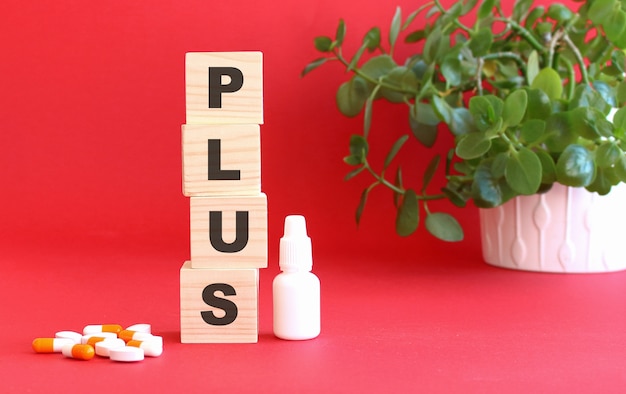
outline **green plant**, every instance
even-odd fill
[[[363,132],[350,138],[350,153],[343,161],[354,168],[346,175],[346,180],[363,173],[372,177],[373,181],[362,193],[355,215],[358,225],[370,191],[381,184],[394,193],[397,210],[396,232],[404,236],[413,233],[418,226],[421,208],[426,212],[425,225],[430,233],[443,240],[457,241],[463,238],[463,231],[457,220],[447,213],[432,213],[427,205],[430,200],[447,199],[461,208],[471,200],[480,208],[496,207],[514,197],[547,191],[555,182],[605,194],[615,185],[626,180],[626,109],[612,110],[626,103],[626,54],[626,0],[592,0],[581,2],[577,12],[563,4],[537,5],[531,0],[517,0],[509,13],[505,12],[500,0],[464,0],[447,7],[435,0],[422,6],[404,19],[399,7],[392,20],[387,43],[382,42],[380,28],[369,29],[355,55],[348,57],[342,51],[347,25],[340,19],[334,38],[323,36],[315,38],[315,48],[325,55],[305,66],[304,75],[330,61],[342,63],[351,77],[337,89],[336,102],[341,113],[351,118],[363,112]],[[437,137],[438,125],[443,122],[454,136],[454,143],[445,158],[445,187],[433,194],[429,190],[429,184],[443,160],[436,154],[426,167],[420,188],[405,187],[401,165],[397,165],[392,181],[386,173],[410,135],[402,135],[392,146],[381,169],[374,169],[367,158],[371,145],[370,132],[374,103],[378,99],[406,105],[411,133],[426,147],[432,147]],[[400,62],[395,58],[396,46],[402,34],[405,43],[417,49]],[[412,29],[418,15],[425,24],[416,30]]]

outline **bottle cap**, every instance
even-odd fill
[[[311,240],[307,234],[305,217],[300,215],[290,215],[285,218],[284,229],[284,234],[280,241],[279,267],[284,271],[305,270],[310,271],[312,268],[312,247]]]

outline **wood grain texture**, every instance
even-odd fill
[[[185,69],[186,99],[186,124],[263,124],[263,87],[262,52],[250,52],[190,52],[186,54]],[[222,108],[209,108],[209,78],[208,73],[209,67],[233,67],[239,69],[243,75],[243,86],[236,92],[222,94]]]
[[[232,270],[218,269],[192,269],[190,261],[186,261],[180,269],[180,303],[181,343],[258,343],[258,269],[236,269]],[[223,325],[209,324],[203,318],[203,313],[212,313],[217,319],[224,319],[227,315],[236,317],[231,323]],[[209,286],[215,284],[231,286],[236,294],[224,295],[221,291],[205,290]],[[217,306],[208,305],[203,298],[203,292],[225,301],[225,305]]]
[[[188,196],[228,196],[259,195],[261,191],[261,165],[260,126],[252,124],[244,124],[240,125],[182,125],[183,188],[183,195]],[[209,179],[209,157],[208,140],[217,140],[221,142],[220,157],[220,169],[225,170],[235,170],[239,171],[240,180]]]
[[[267,268],[267,242],[267,196],[262,193],[256,196],[214,197],[190,197],[190,237],[191,263],[193,268]],[[234,243],[237,239],[236,211],[248,212],[248,239],[244,248],[239,251],[226,253],[216,250],[210,239],[210,211],[222,212],[222,224],[221,239],[227,243]]]

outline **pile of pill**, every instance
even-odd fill
[[[84,327],[82,334],[74,331],[60,331],[56,333],[54,338],[36,338],[32,343],[33,350],[37,353],[62,353],[65,357],[83,360],[90,360],[96,355],[109,358],[114,361],[131,362],[144,360],[144,356],[153,357],[159,357],[163,351],[163,337],[151,334],[151,324],[135,324],[124,329],[121,325],[113,324],[106,324],[102,325],[88,325]]]

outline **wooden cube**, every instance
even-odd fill
[[[258,291],[259,277],[257,269],[236,269],[232,270],[216,269],[191,269],[191,264],[188,260],[182,266],[180,272],[180,299],[181,343],[256,343],[258,339]]]
[[[186,54],[185,70],[186,82],[186,124],[263,124],[263,85],[262,52],[191,52]]]
[[[262,193],[256,196],[214,197],[190,197],[190,237],[191,263],[193,268],[222,268],[226,269],[243,268],[267,268],[267,196]]]
[[[257,195],[261,193],[261,172],[260,129],[259,125],[247,124],[249,125],[182,125],[183,184],[183,195],[188,196],[208,196]]]

